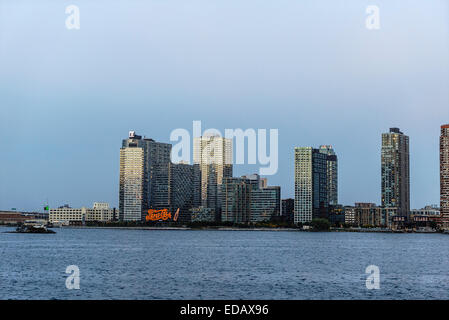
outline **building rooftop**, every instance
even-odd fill
[[[403,134],[400,130],[399,128],[390,128],[390,133],[394,133]]]
[[[141,136],[136,134],[135,131],[129,131],[129,139],[135,139],[140,140],[142,137]]]

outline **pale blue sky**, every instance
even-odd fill
[[[191,130],[193,120],[201,120],[204,128],[278,128],[279,132],[279,170],[277,175],[268,177],[271,185],[281,185],[283,198],[293,196],[293,147],[333,144],[339,158],[339,200],[343,204],[366,201],[380,203],[380,134],[395,126],[410,136],[411,186],[412,208],[439,202],[439,126],[449,121],[449,0],[387,0],[383,1],[345,0],[113,0],[32,1],[24,0],[0,0],[0,209],[39,210],[48,197],[51,207],[67,203],[75,207],[89,206],[95,201],[106,201],[118,206],[119,147],[130,129],[160,141],[169,142],[170,132],[177,127]],[[65,6],[77,4],[81,12],[81,29],[77,31],[65,29]],[[372,31],[365,28],[367,5],[379,5],[381,29]],[[237,176],[258,171],[256,166],[237,166],[234,171]]]

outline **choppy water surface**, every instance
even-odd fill
[[[435,234],[325,233],[250,231],[180,231],[85,229],[55,229],[58,234],[17,234],[3,233],[12,228],[0,228],[0,299],[7,299],[449,299],[449,235]],[[381,273],[379,290],[367,290],[365,268],[369,265],[378,265]],[[65,272],[68,265],[77,265],[80,270],[80,290],[67,290],[65,283],[68,276]]]

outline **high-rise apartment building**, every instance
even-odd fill
[[[305,222],[309,222],[314,218],[327,217],[328,201],[327,161],[328,157],[327,153],[322,153],[319,149],[315,149],[311,147],[295,147],[295,192],[294,215],[294,223]]]
[[[255,185],[250,184],[250,179],[234,177],[225,177],[221,186],[221,192],[220,194],[222,198],[220,202],[221,204],[221,222],[246,223],[250,221],[250,196],[251,190]]]
[[[441,125],[440,148],[440,211],[442,217],[449,217],[449,124]]]
[[[191,213],[190,209],[199,207],[201,205],[200,198],[200,181],[201,177],[199,167],[198,165],[192,165],[180,163],[178,164],[170,164],[170,169],[169,190],[168,195],[169,197],[167,206],[172,213],[177,211],[179,208],[179,216],[178,221],[183,222],[191,222]]]
[[[126,221],[137,221],[144,220],[147,210],[151,208],[158,209],[167,208],[169,198],[168,194],[169,190],[169,169],[171,149],[171,144],[157,142],[152,139],[146,138],[136,134],[134,131],[130,131],[128,139],[123,139],[121,150],[129,150],[122,153],[129,154],[139,152],[135,150],[141,150],[143,157],[143,174],[141,184],[141,199],[127,200],[141,203],[141,218],[137,220],[137,214],[134,212],[131,217],[126,211],[128,207],[120,204],[120,217]],[[123,157],[123,166],[127,166],[127,162],[136,160],[129,160],[128,157]],[[122,190],[122,178],[119,185]],[[122,166],[121,168],[121,177],[122,175]],[[121,194],[120,202],[123,196]],[[137,210],[135,207],[133,210]]]
[[[337,157],[331,145],[322,145],[319,149],[321,153],[327,154],[327,178],[328,200],[329,205],[338,205],[338,161]]]
[[[250,222],[257,222],[270,221],[274,217],[279,217],[281,210],[281,205],[280,186],[265,186],[255,190],[251,190],[250,209]]]
[[[247,175],[241,177],[248,180],[248,183],[252,186],[250,196],[250,213],[249,222],[255,222],[270,221],[274,217],[279,217],[281,213],[281,207],[280,186],[268,186],[268,182],[267,178],[262,178],[257,174]]]
[[[141,221],[144,214],[145,207],[147,209],[146,190],[144,184],[144,151],[142,147],[139,147],[126,147],[120,149],[120,169],[119,202],[119,219],[125,221]]]
[[[408,217],[410,210],[410,191],[409,146],[409,137],[405,135],[397,128],[390,128],[390,133],[382,133],[381,164],[381,199],[382,207],[389,208],[397,208],[397,214],[400,216]]]
[[[220,200],[221,185],[225,177],[232,177],[232,140],[215,135],[208,135],[194,138],[194,146],[193,153],[194,163],[199,165],[201,173],[201,205],[205,207],[214,208],[218,214],[221,207]]]
[[[176,164],[171,162],[171,144],[159,142],[137,135],[131,130],[128,139],[123,140],[120,152],[121,156],[120,179],[120,195],[119,204],[120,219],[126,221],[144,221],[149,208],[159,210],[166,209],[174,214],[179,208],[179,221],[189,221],[191,208],[200,206],[201,175],[200,177],[200,165]]]
[[[221,194],[222,198],[221,203],[221,221],[225,222],[244,223],[254,223],[266,221],[270,221],[274,217],[279,217],[281,208],[280,191],[280,186],[266,186],[266,179],[261,180],[258,174],[243,176],[239,178],[224,177],[221,187]]]

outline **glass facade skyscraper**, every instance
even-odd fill
[[[199,197],[200,191],[200,175],[199,166],[180,163],[181,164],[170,164],[170,173],[169,190],[168,194],[169,196],[168,207],[170,208],[170,212],[176,212],[179,208],[179,216],[178,221],[183,222],[191,222],[191,214],[190,209],[201,206]]]
[[[321,153],[327,154],[327,178],[328,200],[329,205],[338,205],[338,161],[337,157],[331,145],[322,145],[319,149]]]
[[[255,222],[270,221],[274,217],[280,216],[281,203],[280,196],[280,186],[267,186],[265,187],[251,190],[250,209],[250,222]]]
[[[309,222],[314,218],[327,217],[328,202],[327,155],[319,150],[311,147],[295,147],[295,192],[294,215],[294,223],[300,223]]]
[[[395,207],[399,216],[404,216],[408,217],[410,210],[410,180],[409,157],[409,137],[405,135],[397,128],[390,128],[390,133],[382,133],[381,164],[381,199],[382,207],[389,208]]]
[[[220,185],[221,191],[220,196],[222,197],[221,202],[221,222],[245,223],[249,222],[250,216],[250,195],[252,186],[249,179],[234,177],[225,177],[221,186]]]

